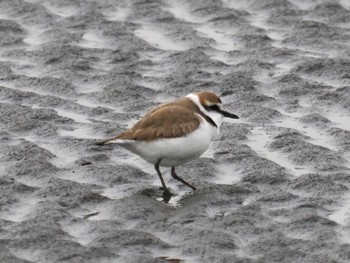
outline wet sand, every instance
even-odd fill
[[[349,262],[350,255],[350,3],[346,1],[301,0],[193,1],[142,0],[138,1],[89,1],[18,0],[0,2],[0,262],[313,262]],[[171,178],[169,170],[162,168],[167,185],[177,194],[167,204],[163,202],[159,179],[152,166],[136,156],[119,147],[96,147],[95,140],[112,136],[128,128],[152,106],[201,90],[210,90],[220,94],[226,109],[237,114],[241,119],[223,123],[220,137],[202,157],[178,168],[178,174],[199,188],[195,193]]]

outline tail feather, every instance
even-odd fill
[[[108,144],[112,143],[112,140],[114,139],[106,139],[104,140],[100,140],[96,142],[95,141],[95,145],[99,145],[99,146]]]
[[[109,138],[111,139],[100,140],[96,142],[95,141],[95,145],[99,145],[99,146],[103,145],[114,144],[118,144],[120,145],[133,143],[135,141],[133,140],[126,140],[115,138]]]

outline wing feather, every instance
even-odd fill
[[[201,119],[196,113],[185,107],[169,105],[160,107],[152,111],[139,121],[130,129],[115,137],[111,140],[119,139],[130,140],[141,140],[150,141],[155,139],[164,138],[174,138],[182,136],[187,134],[195,130],[200,124]]]

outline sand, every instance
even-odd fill
[[[350,1],[253,0],[245,1],[222,0],[180,1],[160,0],[104,1],[0,0],[0,262],[270,262],[350,262]],[[152,166],[136,156],[119,147],[99,147],[93,144],[97,140],[115,135],[131,126],[151,107],[201,90],[210,90],[220,95],[227,110],[240,116],[240,120],[225,120],[221,128],[221,135],[201,158],[177,168],[177,173],[199,189],[195,192],[171,178],[169,169],[162,168],[167,185],[176,195],[164,204],[158,176]]]

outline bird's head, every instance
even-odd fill
[[[236,115],[227,111],[223,110],[222,102],[220,98],[215,94],[211,92],[201,92],[197,93],[193,93],[186,96],[188,97],[194,101],[203,113],[211,118],[219,128],[223,119],[224,117],[236,119],[240,118]]]

